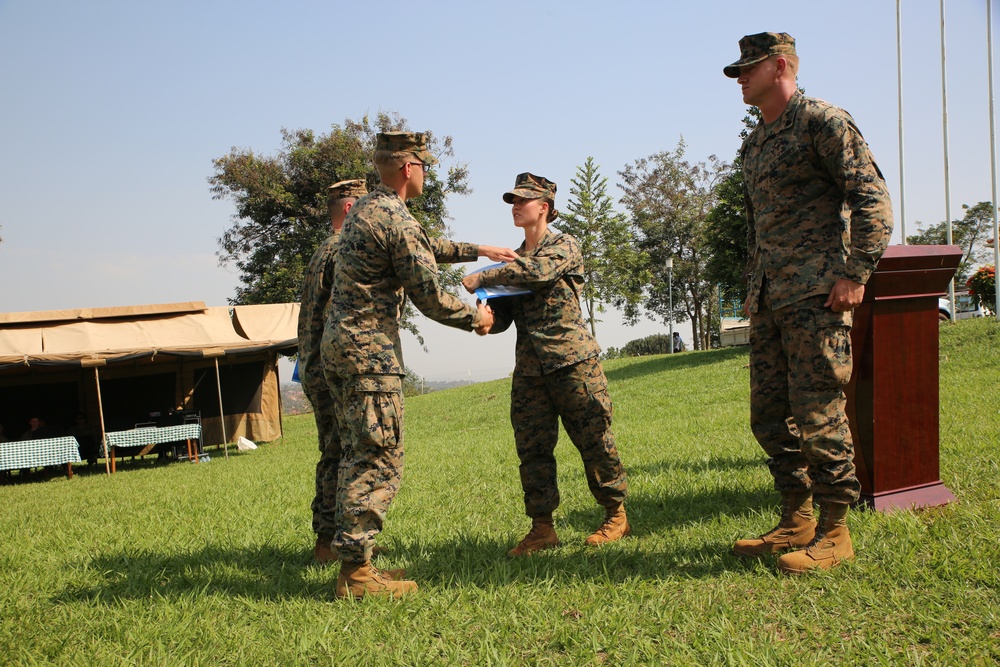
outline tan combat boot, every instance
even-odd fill
[[[813,540],[817,526],[813,513],[811,492],[786,493],[782,494],[781,518],[775,528],[756,539],[742,539],[735,542],[733,548],[734,553],[741,556],[757,557],[786,550],[804,548]]]
[[[533,517],[532,522],[532,527],[526,536],[513,548],[508,552],[508,556],[515,557],[526,555],[534,552],[559,546],[560,542],[555,532],[551,513],[538,517]]]
[[[369,595],[390,597],[398,599],[407,594],[416,591],[418,587],[414,581],[404,580],[394,580],[367,562],[360,563],[348,561],[342,561],[341,570],[337,580],[335,592],[338,598],[350,598],[359,599]]]
[[[314,561],[319,565],[324,566],[339,559],[338,553],[332,546],[330,537],[322,535],[317,535],[316,542],[314,548]]]
[[[602,525],[592,534],[586,539],[585,544],[588,546],[596,546],[619,540],[629,535],[631,531],[627,518],[623,503],[613,508],[606,508],[605,519]]]
[[[820,503],[820,521],[814,538],[806,548],[781,556],[778,561],[778,569],[784,573],[797,574],[816,569],[828,569],[854,557],[852,542],[846,522],[848,503]]]

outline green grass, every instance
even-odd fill
[[[404,486],[392,507],[380,542],[392,550],[381,566],[407,568],[421,590],[405,600],[336,601],[332,595],[337,570],[311,567],[310,511],[316,453],[311,415],[288,418],[284,440],[225,460],[219,450],[207,464],[125,464],[117,475],[87,474],[0,486],[0,664],[128,665],[523,665],[802,664],[986,665],[1000,662],[1000,472],[997,453],[1000,430],[1000,327],[989,321],[966,321],[941,329],[941,477],[961,502],[942,508],[888,515],[857,511],[849,517],[858,559],[833,571],[795,578],[776,575],[774,559],[746,562],[729,554],[733,539],[765,531],[773,522],[776,499],[758,447],[748,430],[748,354],[742,348],[608,362],[619,447],[630,476],[629,512],[636,537],[595,551],[581,544],[602,517],[585,486],[578,454],[564,436],[558,449],[562,503],[555,520],[564,547],[525,559],[509,560],[504,553],[526,531],[509,415],[509,381],[498,381],[407,399]]]

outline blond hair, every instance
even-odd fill
[[[413,153],[404,151],[376,150],[373,155],[373,162],[381,178],[384,179],[389,175],[400,169],[407,162],[413,158]]]

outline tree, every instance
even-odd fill
[[[992,235],[993,205],[988,201],[983,201],[971,207],[963,203],[962,208],[966,211],[963,219],[952,222],[952,242],[963,249],[963,256],[955,276],[956,283],[965,282],[974,267],[990,260],[990,252],[986,243]],[[907,243],[915,245],[947,245],[947,222],[943,221],[932,225],[916,234],[907,237]]]
[[[623,180],[620,186],[625,192],[622,201],[630,211],[636,244],[644,254],[644,269],[653,274],[655,280],[642,286],[646,296],[646,309],[661,316],[665,322],[671,317],[675,321],[692,320],[694,349],[704,349],[709,343],[708,327],[714,307],[715,285],[707,278],[706,267],[710,252],[706,243],[708,215],[718,202],[717,185],[730,174],[731,166],[710,155],[707,163],[691,163],[685,159],[686,146],[682,137],[674,151],[664,151],[636,161],[619,173]],[[670,314],[668,280],[665,261],[668,257],[673,259],[672,278],[674,311]]]
[[[592,335],[596,335],[596,313],[604,313],[606,303],[622,308],[628,304],[637,304],[641,295],[639,291],[630,288],[630,280],[640,269],[643,260],[642,253],[636,248],[626,216],[614,210],[612,201],[606,192],[607,179],[599,174],[599,166],[594,164],[594,157],[588,157],[584,165],[577,168],[577,177],[571,180],[570,198],[567,204],[568,214],[562,216],[558,224],[561,229],[577,238],[583,258],[585,282],[582,297]]]
[[[719,285],[721,292],[730,300],[741,303],[746,299],[747,289],[745,272],[749,261],[748,240],[748,224],[745,205],[743,176],[741,159],[738,153],[729,174],[720,182],[717,192],[718,202],[709,214],[706,241],[709,253],[706,271],[709,280]],[[743,141],[761,118],[758,107],[748,107],[747,114],[743,119],[744,127],[739,136]]]
[[[318,244],[331,233],[325,194],[329,185],[340,180],[362,178],[373,188],[379,179],[370,159],[377,132],[408,130],[407,121],[395,112],[379,112],[375,118],[347,119],[342,126],[334,124],[329,133],[318,135],[311,130],[281,130],[282,146],[276,155],[264,156],[247,149],[233,147],[229,154],[213,161],[215,173],[208,179],[214,199],[230,199],[237,205],[232,226],[218,239],[220,264],[235,263],[241,283],[231,301],[232,305],[299,301],[303,271]],[[432,237],[446,235],[447,195],[469,193],[467,167],[459,162],[449,167],[443,181],[437,165],[426,175],[423,195],[406,203],[414,216]],[[430,149],[442,160],[453,157],[452,139],[429,136]],[[461,277],[462,269],[442,269],[442,284],[453,288]],[[403,326],[416,333],[409,316]],[[412,316],[412,307],[407,303],[407,313]]]

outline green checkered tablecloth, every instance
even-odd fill
[[[143,427],[125,431],[111,432],[106,433],[107,447],[142,447],[148,445],[192,439],[199,439],[201,432],[201,424],[193,423],[166,427]]]
[[[0,470],[23,469],[63,464],[80,461],[77,439],[73,437],[63,437],[7,442],[0,442]]]

